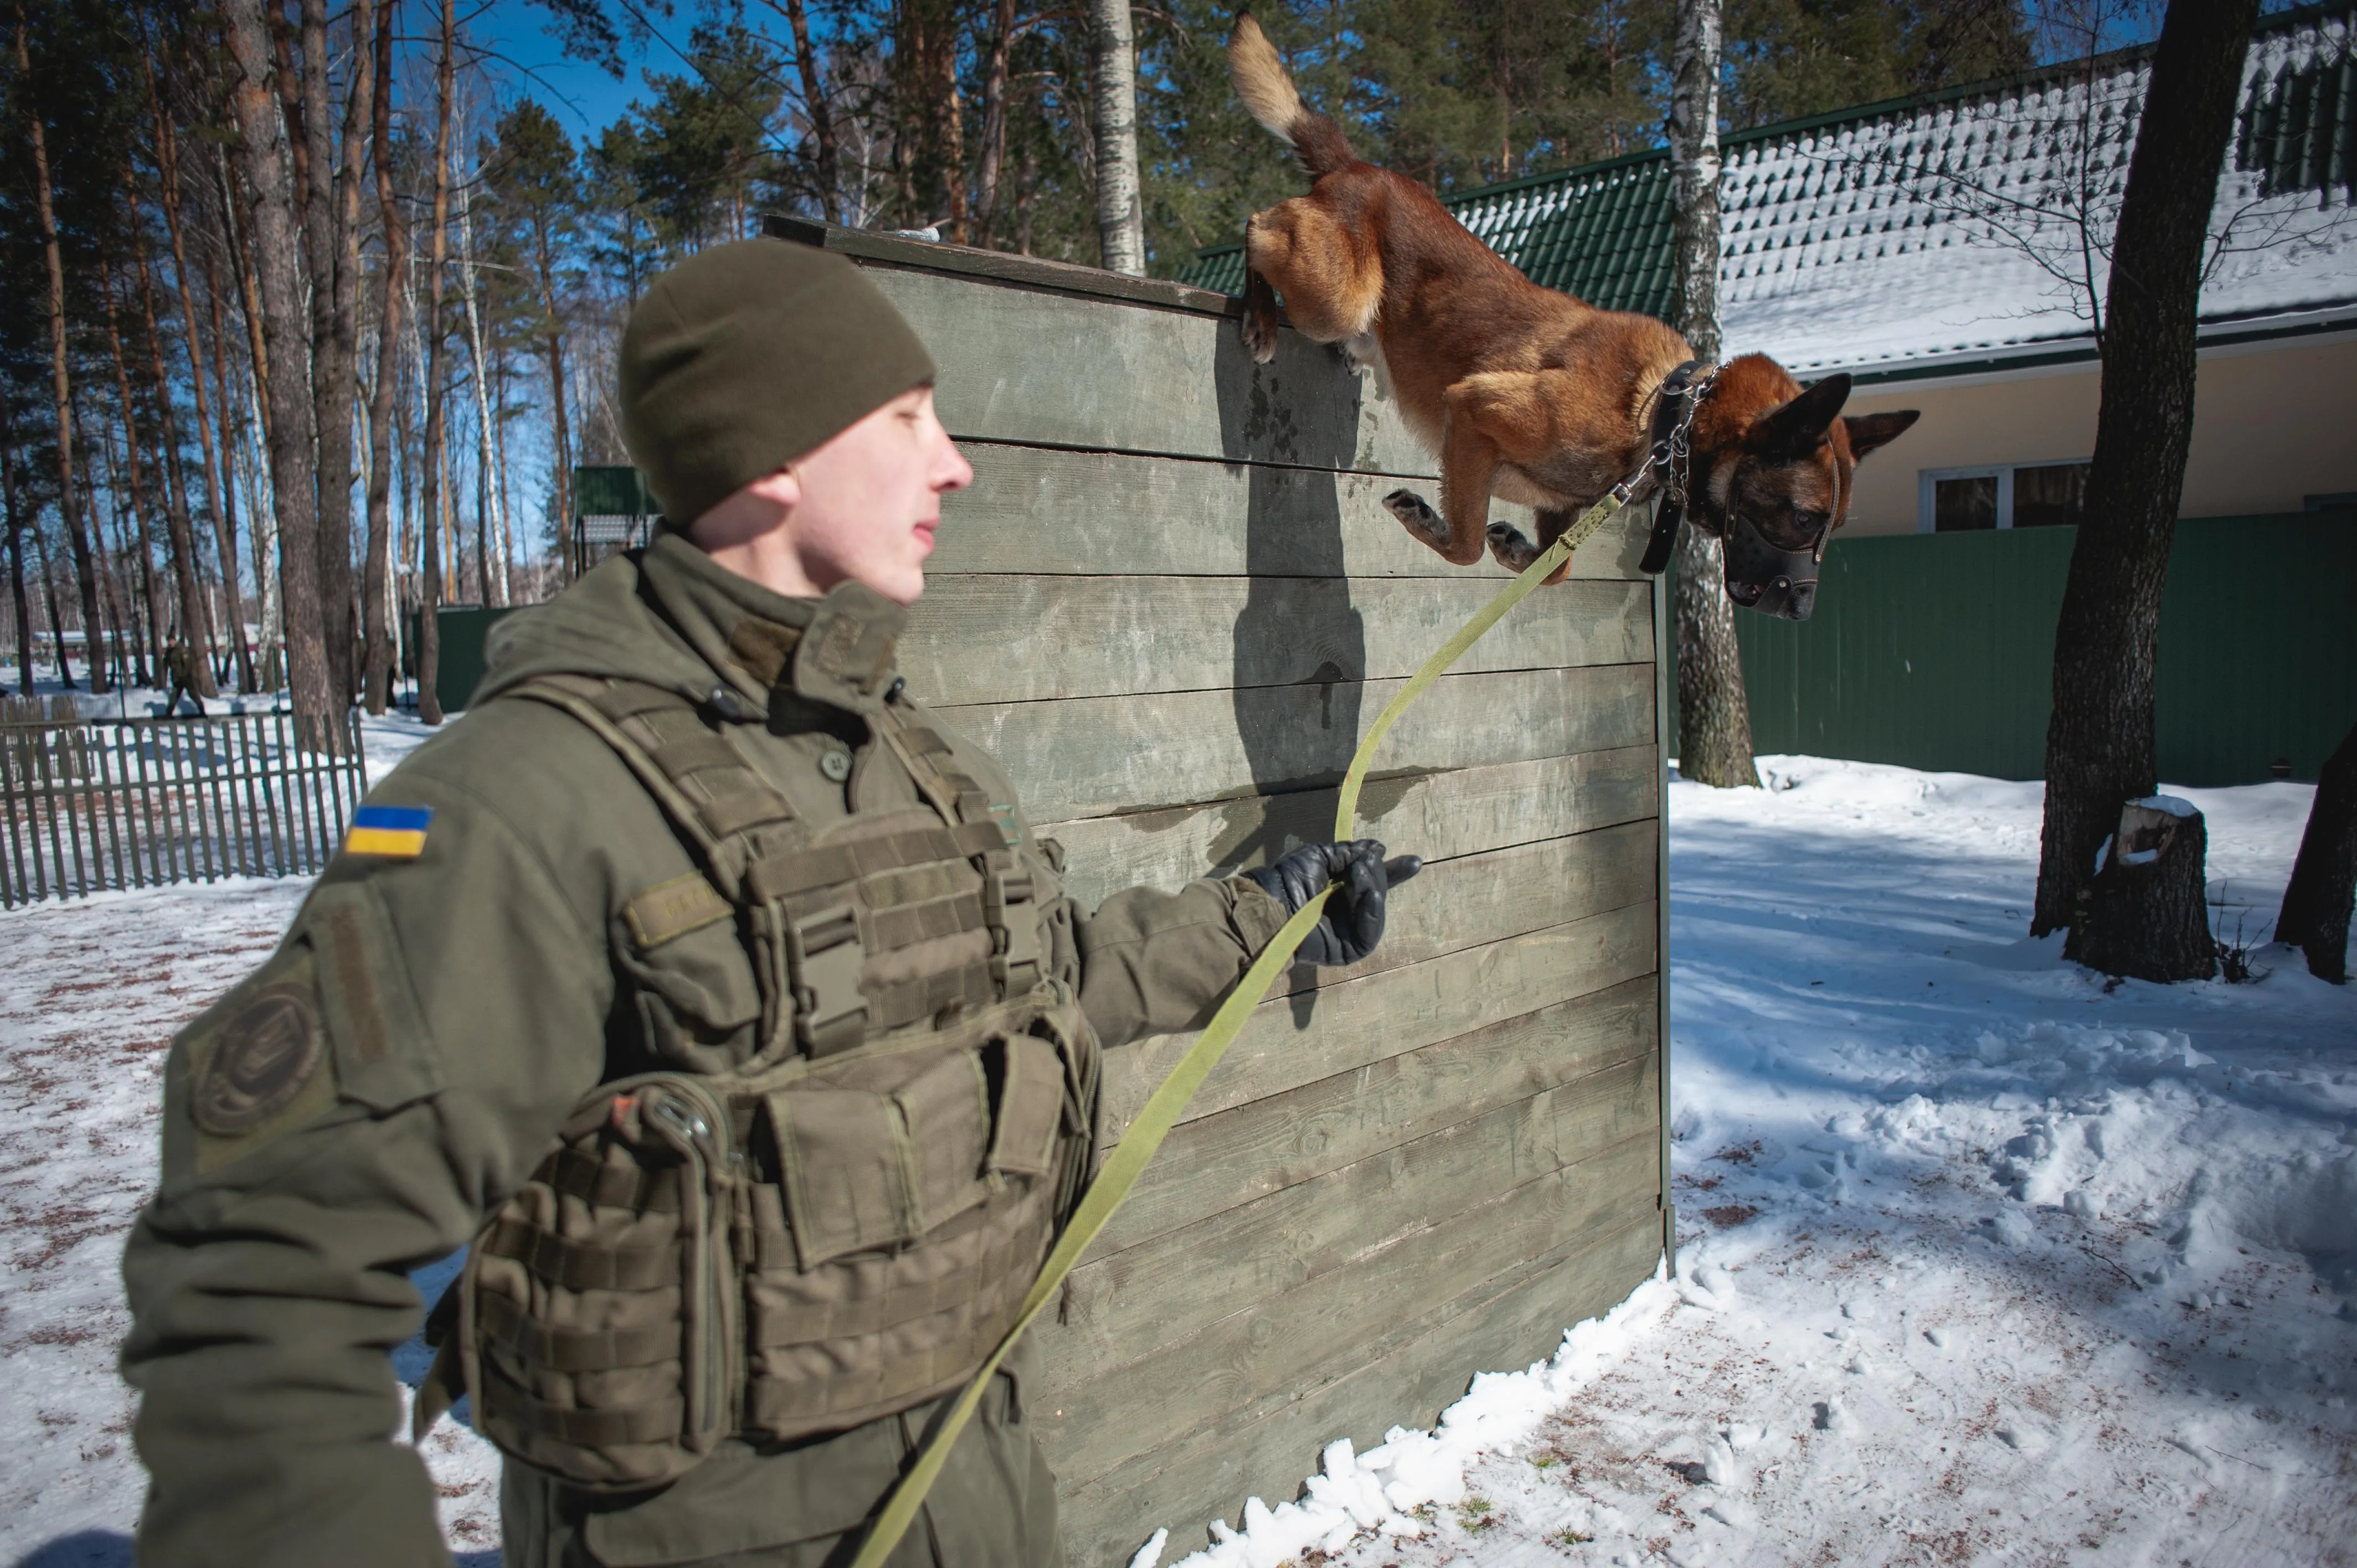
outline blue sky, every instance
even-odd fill
[[[622,115],[632,101],[649,97],[643,69],[673,73],[684,69],[671,45],[683,46],[694,13],[692,4],[679,6],[681,14],[666,19],[651,16],[659,36],[640,50],[624,39],[625,80],[618,81],[597,67],[564,57],[559,42],[546,31],[547,14],[529,0],[490,0],[461,15],[468,33],[479,47],[498,56],[488,66],[507,90],[534,97],[557,114],[576,143],[594,136]],[[420,10],[407,20],[414,33],[431,25]]]

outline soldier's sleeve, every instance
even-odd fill
[[[1286,914],[1277,901],[1251,881],[1222,878],[1193,881],[1174,893],[1137,887],[1114,895],[1086,918],[1073,913],[1082,1005],[1103,1045],[1111,1047],[1192,1026],[1231,988],[1285,923]]]
[[[123,1265],[134,1321],[122,1368],[142,1396],[134,1438],[152,1479],[139,1530],[138,1557],[151,1568],[213,1564],[412,1568],[446,1562],[428,1474],[396,1432],[404,1409],[387,1352],[416,1332],[424,1308],[406,1272],[464,1245],[482,1216],[522,1180],[565,1111],[598,1080],[611,985],[601,917],[485,799],[412,765],[371,796],[379,854],[339,855],[271,960],[177,1036],[166,1069],[162,1184],[136,1223]]]

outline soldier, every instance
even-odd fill
[[[176,638],[167,645],[164,661],[167,676],[167,693],[164,715],[168,718],[177,714],[179,701],[184,693],[195,704],[199,717],[206,716],[206,709],[194,680],[194,656],[185,641]]]
[[[419,1327],[411,1271],[472,1241],[420,1414],[463,1386],[477,1426],[507,1452],[501,1499],[510,1568],[614,1564],[812,1565],[837,1560],[886,1496],[933,1414],[1003,1335],[1089,1170],[1100,1050],[1196,1023],[1296,908],[1335,881],[1306,961],[1353,962],[1381,939],[1386,887],[1417,867],[1372,843],[1305,846],[1262,872],[1119,895],[1086,914],[1060,891],[1060,848],[1034,835],[1005,773],[907,693],[892,652],[949,493],[972,477],[932,411],[932,361],[884,297],[842,257],[769,240],[708,249],[654,284],[628,323],[619,371],[624,435],[673,525],[499,631],[472,711],[382,783],[271,960],[177,1036],[166,1072],[162,1183],[128,1244],[126,1375],[143,1394],[135,1438],[153,1478],[138,1535],[143,1563],[409,1565],[446,1562],[426,1469],[392,1434],[402,1408],[386,1353]],[[1053,1481],[1032,1443],[1019,1347],[957,1444],[895,1565],[1057,1563]]]

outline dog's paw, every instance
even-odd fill
[[[1265,364],[1273,360],[1276,348],[1278,330],[1274,313],[1255,310],[1248,307],[1240,319],[1239,331],[1242,340],[1254,363]]]
[[[1444,550],[1450,537],[1446,522],[1421,496],[1411,490],[1401,489],[1385,495],[1383,504],[1413,536],[1437,551]]]
[[[1527,569],[1538,557],[1541,553],[1538,547],[1517,529],[1504,522],[1492,522],[1486,531],[1491,553],[1500,564],[1517,575]]]

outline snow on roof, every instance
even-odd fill
[[[1803,376],[1847,371],[1888,377],[2085,353],[2091,345],[2090,300],[2100,299],[2107,274],[2104,253],[2123,192],[2152,59],[2149,46],[1948,91],[1735,134],[1725,144],[1720,304],[1724,337],[1732,350],[1765,349]],[[2357,7],[2344,3],[2266,18],[2250,47],[2238,124],[2211,225],[2222,242],[2201,294],[2205,336],[2357,325]],[[1447,204],[1470,230],[1534,280],[1606,306],[1666,316],[1671,306],[1671,196],[1667,152],[1657,150],[1461,193]],[[1241,292],[1240,247],[1203,252],[1187,280]]]

